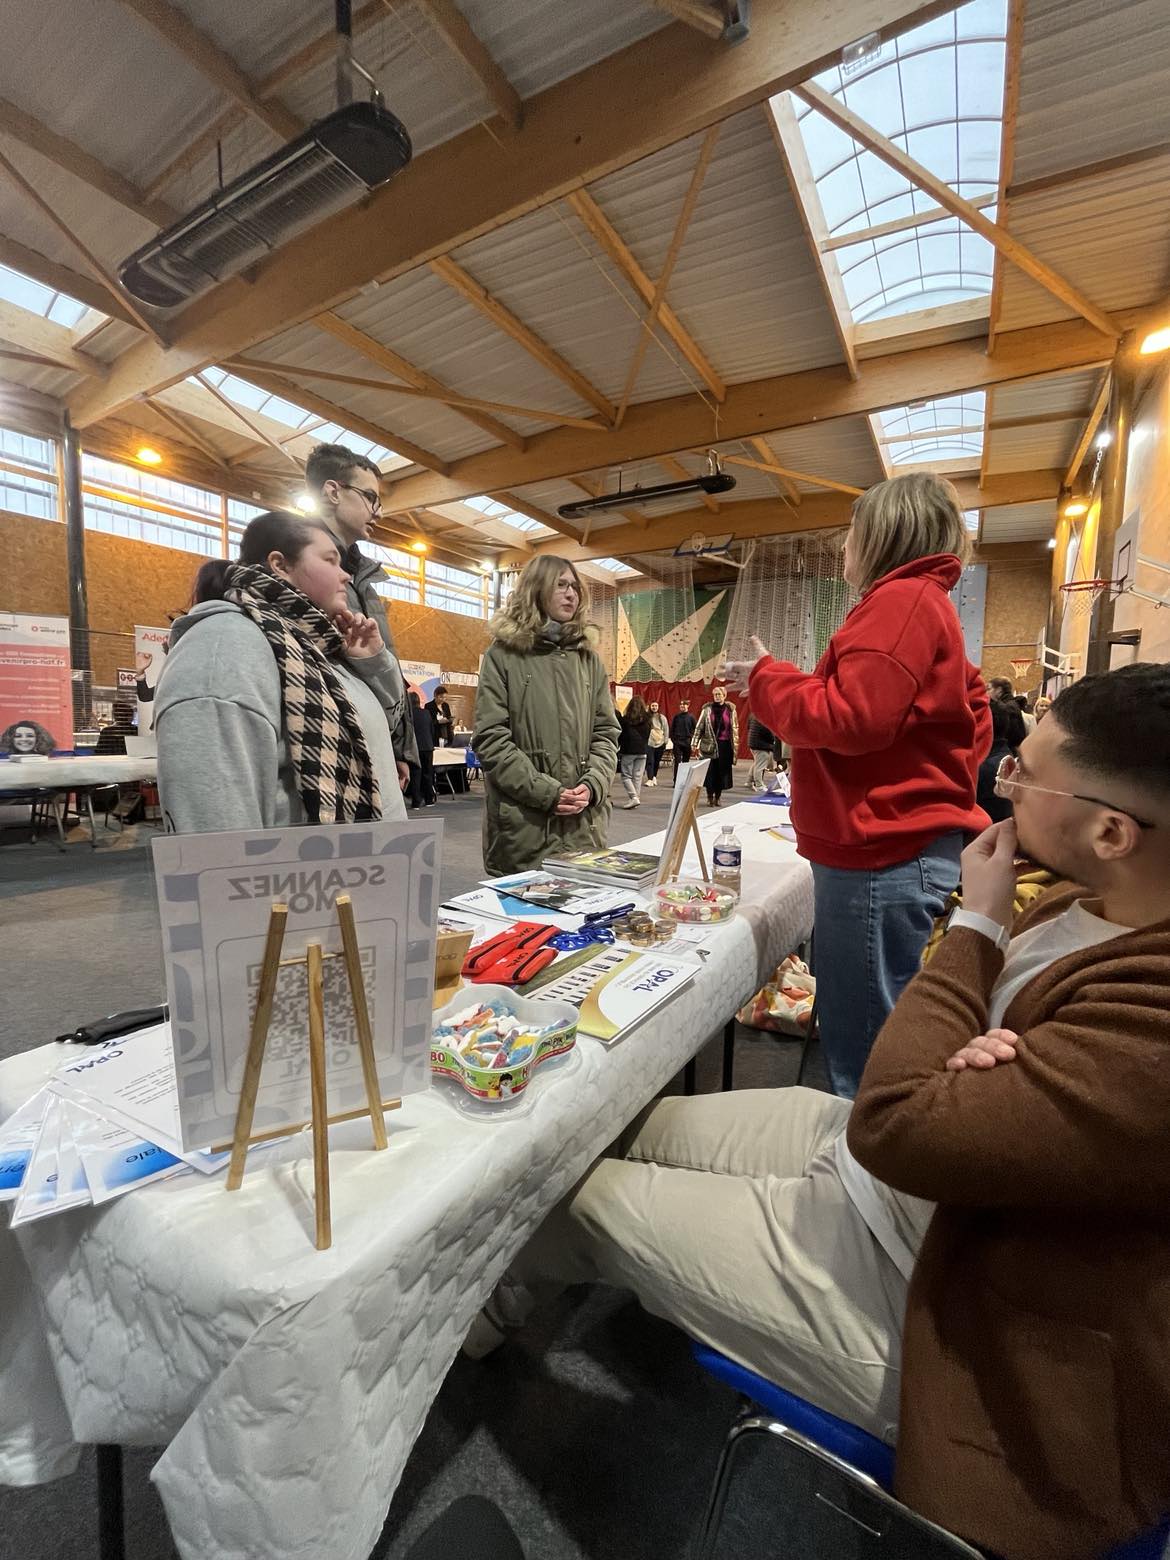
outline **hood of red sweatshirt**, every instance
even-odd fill
[[[879,577],[864,594],[868,595],[872,591],[892,581],[915,579],[928,579],[939,585],[948,594],[961,577],[963,566],[956,554],[942,553],[916,559]]]

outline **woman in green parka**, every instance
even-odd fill
[[[483,829],[483,861],[490,876],[540,868],[546,853],[605,847],[610,813],[609,788],[617,767],[618,725],[605,668],[588,641],[585,617],[589,601],[574,565],[557,557],[539,556],[526,565],[508,601],[491,623],[493,641],[484,657],[479,676],[473,745],[485,776],[487,793]]]

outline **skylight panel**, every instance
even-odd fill
[[[949,465],[979,461],[982,456],[985,394],[981,391],[938,398],[880,412],[876,419],[887,463],[892,470],[915,465]]]
[[[614,574],[635,574],[639,572],[621,561],[613,558],[599,558],[590,561],[596,566]]]
[[[203,370],[203,377],[212,384],[227,398],[243,408],[260,414],[290,429],[303,431],[317,443],[342,443],[355,453],[382,465],[388,460],[402,465],[410,463],[391,449],[346,429],[340,424],[322,421],[318,415],[283,397],[264,390],[218,367],[212,366]],[[186,381],[197,388],[206,388],[197,375]]]
[[[65,294],[38,282],[7,266],[0,266],[0,298],[42,318],[72,329],[89,311],[89,306]]]
[[[815,78],[819,84],[967,199],[984,199],[997,193],[1002,128],[1007,0],[972,0],[965,6],[885,44],[859,71],[846,72],[837,66]],[[938,223],[865,239],[832,251],[827,260],[838,265],[853,322],[862,322],[990,294],[995,250],[986,240],[949,218]],[[798,99],[792,101],[829,235],[842,237],[928,210],[934,203],[906,179]]]

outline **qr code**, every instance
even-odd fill
[[[309,1072],[307,970],[306,964],[291,964],[279,970],[264,1060],[264,1075],[267,1080],[306,1078]],[[349,1066],[360,1067],[356,1025],[344,958],[326,958],[323,967],[323,986],[327,1067],[331,1073],[343,1071]],[[363,981],[372,1026],[375,1022],[377,970],[374,947],[359,948]],[[247,967],[250,1007],[254,1011],[261,970],[260,962]]]

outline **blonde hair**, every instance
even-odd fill
[[[511,628],[521,636],[536,640],[549,618],[547,604],[561,572],[566,569],[570,571],[578,587],[578,605],[574,616],[563,627],[559,642],[566,648],[575,648],[586,640],[586,615],[589,609],[589,597],[584,583],[571,561],[551,555],[539,555],[525,566],[509,598],[494,620],[493,627]]]
[[[929,473],[910,473],[878,483],[861,496],[854,505],[852,527],[852,553],[855,584],[860,591],[868,590],[879,578],[915,560],[937,554],[953,554],[964,566],[969,561],[971,545],[956,491],[950,482]]]

